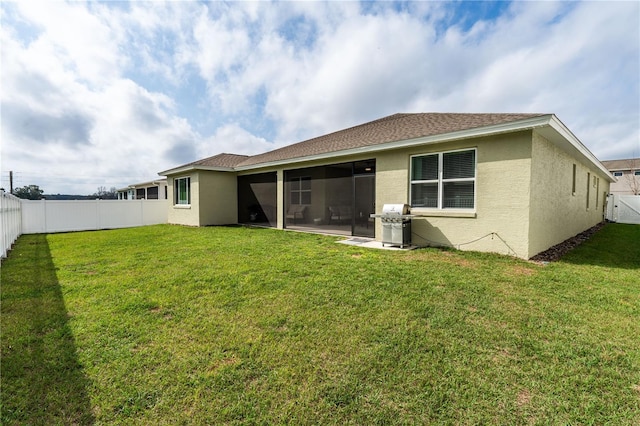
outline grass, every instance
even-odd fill
[[[405,252],[379,251],[336,244],[336,238],[266,229],[230,228],[190,228],[166,225],[98,232],[22,236],[2,266],[2,365],[2,424],[506,424],[640,424],[640,226],[611,224],[559,262],[541,265],[497,255],[428,249]]]

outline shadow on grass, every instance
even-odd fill
[[[2,283],[0,295],[2,313],[1,317],[2,335],[1,339],[2,359],[1,365],[2,393],[1,424],[31,424],[35,425],[56,424],[93,424],[94,420],[87,392],[88,381],[78,360],[75,343],[68,321],[68,316],[47,241],[46,235],[25,235],[20,237],[8,258],[2,264]]]
[[[623,269],[640,269],[640,225],[633,225],[613,223],[607,223],[603,228],[593,235],[590,239],[574,249],[561,258],[559,261],[572,264],[589,265]]]

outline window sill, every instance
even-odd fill
[[[439,217],[462,218],[476,218],[478,214],[474,211],[446,210],[429,210],[418,208],[411,209],[411,214],[417,217]]]
[[[191,209],[191,205],[189,204],[176,204],[172,206],[174,207],[172,208],[177,209]]]

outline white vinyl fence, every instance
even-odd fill
[[[122,228],[167,223],[168,219],[168,200],[40,200],[36,201],[28,200],[22,200],[22,233],[27,234],[79,231]]]
[[[607,205],[607,210],[606,219],[612,222],[631,224],[640,224],[640,195],[622,195],[612,194],[608,196]]]
[[[21,200],[13,195],[6,193],[2,190],[0,190],[0,258],[6,257],[8,250],[10,250],[15,241],[22,232],[21,215]]]

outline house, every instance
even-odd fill
[[[197,226],[232,224],[249,224],[332,234],[381,238],[381,222],[370,218],[370,213],[380,213],[385,203],[405,203],[411,205],[413,244],[429,246],[450,246],[462,249],[512,254],[526,259],[587,229],[602,221],[605,201],[613,176],[554,114],[474,114],[418,113],[397,114],[254,156],[220,154],[160,172],[167,180],[173,198],[168,215],[169,223]]]
[[[167,178],[161,178],[155,180],[141,183],[133,184],[125,188],[117,189],[117,199],[120,200],[150,199],[168,199]]]
[[[640,158],[631,158],[633,159],[613,160],[602,161],[602,164],[616,177],[617,181],[611,184],[610,189],[610,193],[620,195],[640,195]]]

